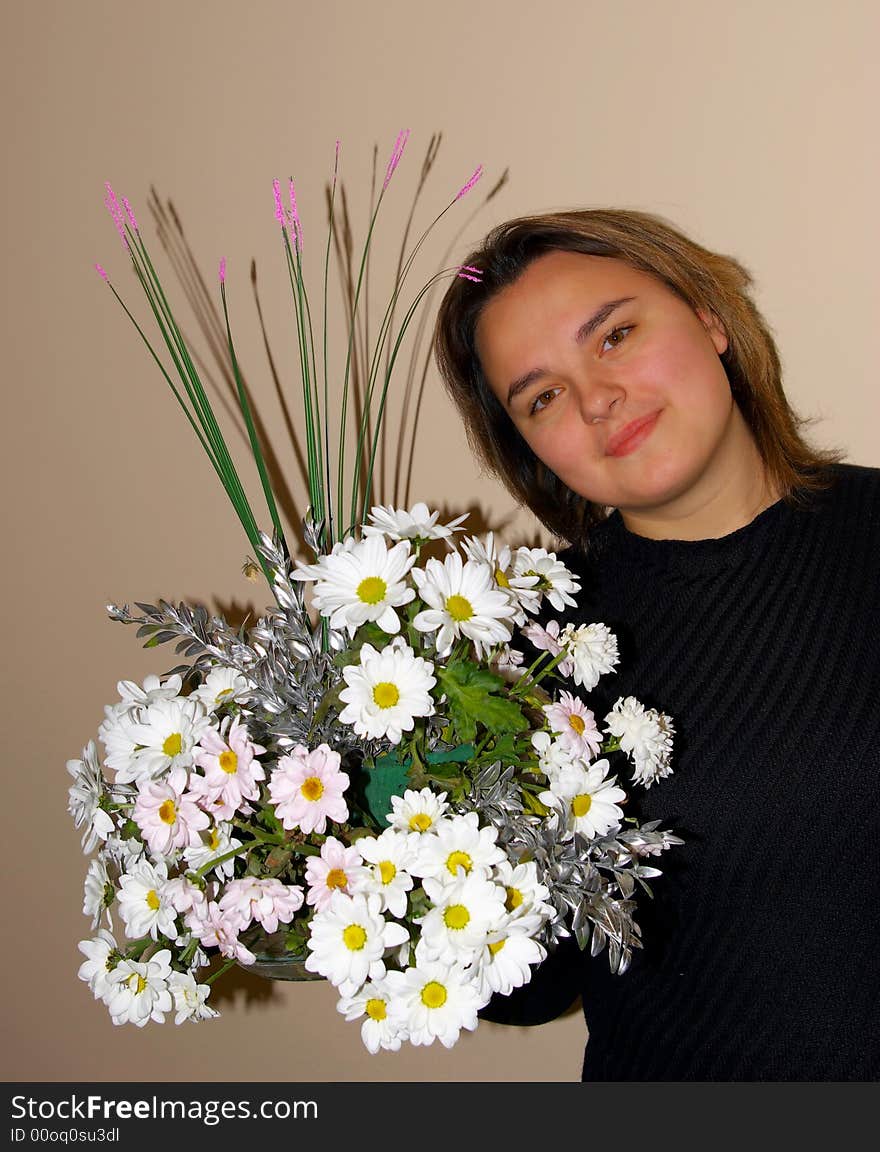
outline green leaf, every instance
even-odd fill
[[[370,812],[382,828],[390,826],[386,816],[391,810],[391,796],[402,796],[404,792],[411,784],[409,773],[409,763],[399,761],[393,752],[377,758],[373,767],[365,766],[366,778],[364,793]]]
[[[493,689],[506,687],[504,681],[487,670],[469,661],[457,661],[437,669],[438,678],[447,698],[450,715],[460,739],[466,743],[475,740],[478,721],[486,729],[497,734],[521,732],[528,728],[528,722],[516,702],[504,696],[494,693]]]

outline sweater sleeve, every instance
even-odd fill
[[[536,1026],[553,1020],[571,1008],[581,993],[585,958],[572,936],[561,941],[557,948],[534,970],[530,981],[507,996],[496,994],[478,1014],[481,1019],[512,1026]]]

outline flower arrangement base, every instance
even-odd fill
[[[267,979],[291,981],[303,981],[324,980],[323,976],[306,969],[305,964],[308,954],[307,950],[295,953],[288,951],[285,946],[286,929],[281,929],[273,933],[262,932],[247,943],[247,947],[256,956],[255,963],[238,965],[245,971]]]

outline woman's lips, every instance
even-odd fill
[[[636,449],[650,434],[653,429],[660,414],[659,410],[644,417],[632,421],[610,438],[606,446],[606,455],[621,456],[628,454]]]

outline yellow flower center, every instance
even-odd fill
[[[523,897],[521,891],[512,887],[506,887],[506,894],[507,892],[505,907],[508,912],[512,912],[523,903]]]
[[[592,798],[590,794],[584,793],[574,797],[572,801],[572,810],[575,817],[580,818],[586,815],[590,810],[592,803]]]
[[[224,688],[217,693],[215,697],[215,704],[219,704],[226,697],[232,695],[232,688]]]
[[[464,929],[470,921],[470,915],[468,910],[465,905],[458,904],[447,906],[443,914],[443,919],[447,928],[457,931]]]
[[[219,766],[226,774],[235,774],[237,769],[237,755],[234,751],[227,749],[219,755]]]
[[[442,1007],[447,998],[447,992],[445,987],[437,981],[430,981],[423,988],[421,994],[421,1000],[424,1005],[429,1008],[434,1009]]]
[[[395,877],[397,870],[395,865],[391,861],[385,860],[379,863],[378,867],[381,880],[384,886],[391,883]]]
[[[357,596],[362,602],[371,605],[379,604],[385,597],[387,592],[387,585],[385,581],[379,577],[375,576],[370,576],[361,581],[357,589]]]
[[[162,750],[165,755],[172,758],[180,754],[182,747],[182,734],[178,732],[170,734],[163,743]]]
[[[472,859],[466,852],[459,850],[455,850],[449,855],[446,862],[447,869],[453,876],[457,876],[458,868],[460,867],[464,868],[465,872],[470,873],[472,866]]]
[[[168,825],[172,825],[176,822],[177,816],[175,803],[171,799],[167,799],[160,805],[159,812],[159,816],[162,821]]]
[[[368,1017],[373,1020],[379,1021],[385,1019],[387,1015],[386,1004],[384,1000],[376,998],[372,998],[367,1001],[365,1009]]]
[[[410,818],[409,823],[410,830],[421,832],[425,832],[432,826],[432,820],[426,813],[417,813]]]
[[[373,699],[377,706],[383,709],[393,707],[398,703],[400,696],[399,690],[395,684],[391,682],[379,682],[374,686],[373,693]]]
[[[210,830],[208,844],[211,851],[217,851],[220,846],[220,837],[218,828],[215,827]]]
[[[498,585],[503,588],[508,589],[510,588],[510,582],[505,572],[499,568],[495,572],[495,580]]]
[[[157,892],[154,890],[149,890],[146,896],[146,903],[149,908],[154,911],[159,909],[160,905],[160,901]]]
[[[504,938],[488,945],[490,953],[494,956],[504,947],[506,941]]]
[[[347,876],[343,869],[332,869],[328,872],[326,880],[326,885],[328,889],[344,889],[347,885]]]
[[[366,942],[367,936],[366,932],[362,926],[358,924],[350,924],[344,930],[342,935],[345,946],[352,951],[358,951],[362,949]]]
[[[301,793],[305,799],[314,802],[320,799],[324,791],[324,787],[322,781],[317,777],[310,777],[305,780],[301,786]]]
[[[585,729],[585,723],[582,717],[576,713],[569,716],[569,725],[578,735],[582,735]]]
[[[470,619],[474,614],[472,605],[467,599],[459,595],[455,594],[448,597],[446,601],[446,610],[455,622],[461,623]]]
[[[137,995],[141,994],[147,986],[146,980],[140,975],[136,973],[134,973],[129,977],[127,982],[134,992]]]

